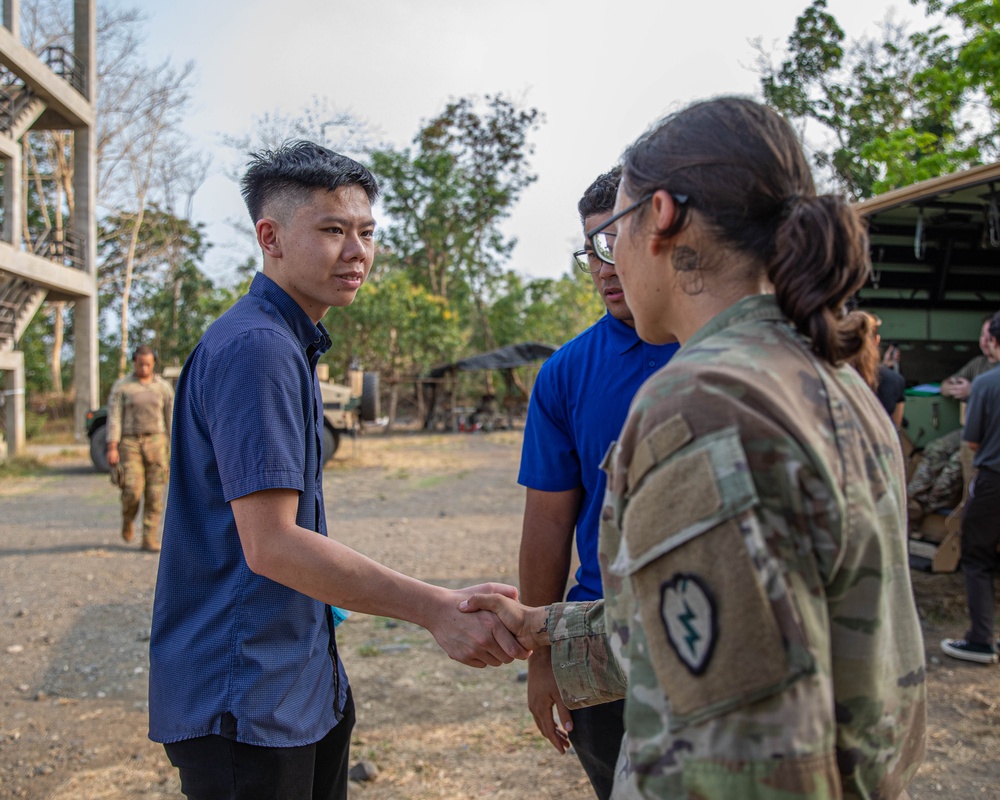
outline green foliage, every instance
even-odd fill
[[[370,163],[383,185],[383,207],[391,221],[379,237],[389,252],[383,262],[387,269],[404,269],[413,283],[454,304],[459,315],[478,328],[479,339],[491,347],[494,341],[485,310],[503,279],[503,267],[517,241],[502,234],[501,226],[524,191],[537,177],[530,171],[528,160],[533,151],[528,136],[541,122],[537,109],[522,109],[500,96],[487,96],[481,104],[471,97],[450,102],[440,114],[429,121],[415,137],[412,148],[375,150]]]
[[[868,197],[919,180],[944,174],[998,156],[997,114],[998,22],[995,2],[971,0],[947,4],[928,0],[928,13],[944,12],[963,23],[965,40],[955,42],[940,24],[909,33],[901,26],[887,19],[880,39],[863,39],[845,45],[845,33],[827,9],[825,0],[815,0],[799,17],[788,40],[787,56],[778,68],[762,63],[761,85],[765,101],[798,124],[805,133],[818,125],[820,143],[814,149],[815,165],[843,191],[854,198]]]
[[[205,239],[202,225],[179,218],[152,205],[144,213],[134,255],[130,309],[130,339],[135,345],[147,344],[156,349],[161,365],[181,365],[197,343],[207,326],[235,301],[238,294],[216,287],[201,271],[199,265],[210,245]],[[132,233],[133,214],[113,214],[102,220],[99,247],[100,264],[98,280],[101,306],[108,320],[121,314],[120,301],[124,279],[125,263]],[[102,384],[117,377],[117,360],[111,352],[121,344],[117,340],[119,330],[107,328],[102,337]]]
[[[535,341],[559,346],[599,319],[605,309],[590,277],[578,271],[556,279],[533,279],[526,282],[520,275],[509,271],[506,276],[505,290],[490,307],[490,324],[495,333],[498,346],[524,341]]]
[[[425,288],[413,283],[404,272],[396,271],[373,276],[360,291],[354,303],[346,308],[332,308],[323,320],[333,340],[333,346],[324,359],[332,364],[331,375],[345,376],[351,363],[356,361],[367,371],[378,371],[386,376],[417,375],[425,371],[427,365],[450,360],[462,352],[464,341],[460,320],[443,298],[433,295]]]

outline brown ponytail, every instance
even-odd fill
[[[776,232],[774,249],[766,274],[775,287],[776,298],[782,310],[803,334],[810,338],[814,352],[829,363],[839,363],[854,356],[865,343],[856,326],[845,323],[844,302],[865,284],[870,268],[867,233],[856,211],[840,196],[826,195],[799,198],[790,203]]]

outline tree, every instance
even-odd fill
[[[996,108],[984,117],[969,112],[995,78],[976,71],[994,58],[978,51],[973,43],[990,38],[984,31],[976,32],[973,21],[990,14],[985,1],[952,3],[952,11],[962,5],[964,17],[955,11],[966,27],[967,41],[956,43],[939,23],[911,33],[889,18],[882,26],[882,39],[862,39],[846,45],[844,31],[826,8],[826,0],[815,0],[799,17],[788,40],[788,56],[774,69],[758,44],[762,91],[766,102],[798,124],[805,136],[818,125],[822,141],[814,145],[814,159],[822,174],[850,197],[861,198],[978,163],[997,153]],[[932,2],[928,10],[935,13],[940,4]]]
[[[204,178],[207,165],[204,156],[193,152],[180,126],[187,107],[193,64],[174,69],[169,60],[152,66],[146,62],[141,46],[143,17],[137,10],[102,4],[98,9],[97,120],[98,202],[121,222],[130,220],[133,254],[138,246],[146,207],[152,201],[172,210],[178,194],[190,197]],[[34,252],[51,257],[71,248],[64,221],[73,214],[72,175],[72,137],[63,132],[30,132],[23,138],[27,167],[24,178],[32,189],[25,198],[24,240]],[[27,0],[21,5],[22,37],[27,47],[39,53],[53,45],[72,50],[72,4],[51,0]],[[130,300],[133,290],[128,257],[119,308],[120,318],[118,337],[120,374],[127,368]],[[58,376],[62,350],[62,304],[54,304],[49,329],[52,376]]]
[[[195,346],[209,324],[236,299],[232,292],[215,287],[198,267],[210,246],[204,237],[203,228],[152,205],[144,214],[143,234],[132,253],[134,275],[142,291],[135,297],[132,331],[142,341],[153,346],[163,365],[181,365]],[[99,287],[103,303],[112,308],[119,302],[134,225],[132,217],[111,216],[106,219],[102,228],[102,267]]]
[[[462,309],[477,326],[480,342],[487,347],[496,346],[487,310],[516,240],[505,236],[500,228],[525,189],[537,178],[530,170],[528,158],[534,152],[528,136],[542,121],[537,109],[523,109],[501,96],[486,96],[481,104],[474,98],[454,99],[415,136],[412,148],[375,150],[371,155],[371,166],[383,185],[383,207],[390,220],[380,237],[389,250],[385,267],[405,269],[412,281]]]

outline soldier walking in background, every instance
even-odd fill
[[[149,346],[140,346],[133,354],[133,373],[118,380],[112,387],[108,402],[107,441],[107,459],[113,470],[118,469],[120,476],[122,511],[122,537],[126,544],[134,540],[134,523],[141,499],[143,503],[143,527],[142,550],[159,552],[159,525],[169,464],[169,448],[174,394],[169,382],[154,374],[155,354]]]

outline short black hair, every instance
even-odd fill
[[[1000,342],[1000,311],[997,311],[990,319],[990,323],[989,332],[990,336]]]
[[[146,345],[142,345],[135,348],[133,352],[132,361],[135,362],[138,357],[141,356],[152,355],[156,360],[156,354],[152,347]]]
[[[600,176],[589,186],[580,200],[578,206],[581,222],[585,222],[587,218],[596,214],[608,213],[613,210],[622,173],[622,167],[619,165]]]
[[[284,200],[290,197],[302,200],[316,188],[332,192],[341,187],[357,185],[365,191],[370,203],[374,203],[379,193],[377,181],[368,169],[356,161],[312,142],[296,140],[284,144],[274,150],[265,150],[252,154],[247,170],[241,181],[241,192],[254,224],[264,216],[264,208],[277,199]]]

